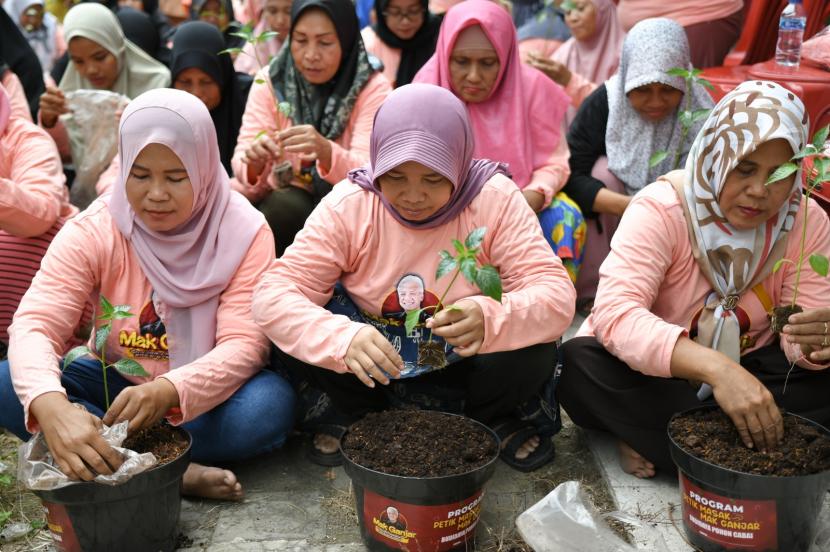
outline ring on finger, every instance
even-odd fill
[[[829,342],[828,344],[828,335],[825,335],[822,341],[822,346],[824,347],[828,347],[830,344]]]
[[[824,335],[828,335],[828,323],[826,320],[824,323]]]

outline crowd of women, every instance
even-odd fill
[[[233,472],[220,466],[275,450],[297,429],[309,433],[307,456],[323,466],[342,462],[336,442],[348,425],[370,411],[412,406],[462,412],[491,426],[501,438],[503,461],[526,472],[553,461],[560,402],[576,424],[609,431],[619,439],[623,468],[641,478],[671,468],[664,427],[673,412],[703,402],[723,408],[749,448],[773,449],[784,434],[779,407],[830,423],[829,280],[779,260],[796,258],[802,233],[808,250],[830,255],[830,222],[801,192],[801,171],[768,186],[767,178],[807,144],[808,118],[798,97],[773,82],[744,82],[719,102],[671,69],[719,65],[740,32],[743,2],[568,0],[561,7],[486,1],[375,0],[373,10],[347,0],[200,0],[186,9],[176,1],[128,0],[47,8],[42,0],[5,0],[0,34],[0,340],[9,358],[0,364],[0,426],[24,440],[41,430],[61,471],[81,481],[117,470],[122,458],[99,436],[101,425],[127,420],[132,431],[166,420],[191,431],[194,460],[184,477],[186,494],[237,500],[243,491]],[[69,201],[77,167],[107,144],[76,135],[77,99],[92,89],[118,99],[94,126],[118,145],[94,181],[98,198],[80,208]],[[109,372],[107,384],[91,355],[62,365],[67,349],[85,340],[106,359],[135,358],[150,375],[141,378]],[[135,314],[115,320],[106,342],[91,340],[103,298]],[[475,262],[496,267],[503,291],[500,301],[484,295],[475,282]],[[804,312],[793,315],[780,335],[773,333],[766,313],[797,295]],[[578,310],[587,317],[574,340],[558,343]],[[681,111],[712,112],[683,128]],[[475,247],[477,260],[452,258]],[[702,383],[714,390],[710,399],[697,392]],[[104,386],[115,401],[106,409]]]

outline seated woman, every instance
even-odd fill
[[[603,264],[595,307],[576,337],[563,345],[564,367],[558,396],[573,421],[582,426],[607,430],[620,439],[622,468],[639,477],[653,476],[656,468],[672,470],[666,428],[672,414],[701,404],[695,393],[700,382],[710,385],[715,397],[703,404],[718,404],[734,423],[745,445],[762,450],[773,449],[784,435],[780,408],[805,415],[825,425],[830,421],[830,350],[828,338],[830,282],[807,268],[802,270],[797,299],[805,312],[791,316],[780,338],[772,333],[767,313],[772,306],[791,303],[797,278],[793,264],[784,264],[778,272],[772,270],[778,259],[798,259],[800,238],[806,224],[806,251],[830,255],[830,223],[813,200],[803,200],[800,173],[766,186],[767,178],[807,142],[807,119],[802,102],[787,90],[771,82],[754,81],[741,84],[719,102],[698,135],[685,170],[671,172],[638,193],[624,214],[607,260]]]
[[[288,247],[318,201],[338,182],[344,179],[348,171],[365,163],[369,155],[369,139],[375,113],[391,89],[388,79],[371,68],[360,34],[352,0],[296,0],[293,4],[288,47],[283,48],[267,74],[261,73],[262,79],[270,79],[270,84],[253,86],[246,107],[232,164],[234,174],[239,183],[237,189],[258,205],[273,229],[279,255]],[[272,94],[272,88],[283,105],[279,110]]]
[[[468,416],[493,425],[508,443],[501,456],[516,469],[534,470],[554,458],[551,436],[559,428],[541,412],[534,421],[520,420],[516,408],[533,398],[539,411],[539,394],[551,397],[557,340],[569,326],[573,313],[574,289],[561,262],[552,254],[539,232],[537,220],[501,163],[473,159],[474,140],[465,106],[450,92],[432,85],[414,84],[395,89],[378,112],[372,134],[370,164],[349,174],[349,181],[338,184],[313,212],[295,242],[261,279],[253,303],[254,317],[282,353],[283,361],[298,379],[308,380],[331,397],[339,427],[319,426],[311,458],[320,463],[337,463],[337,439],[344,426],[370,411],[390,407],[383,389],[399,377],[419,376],[405,381],[460,390]],[[406,311],[436,304],[450,277],[436,281],[439,252],[478,227],[487,227],[478,259],[499,269],[505,292],[499,304],[459,277],[441,303],[457,307],[427,317],[408,336],[400,319]],[[440,372],[418,359],[418,346],[429,341],[437,345],[451,363]],[[401,381],[392,386],[398,394]]]
[[[64,24],[70,62],[58,86],[49,86],[40,99],[40,124],[54,138],[63,159],[69,162],[71,155],[66,128],[59,120],[59,116],[69,111],[65,94],[80,89],[108,90],[133,98],[148,90],[166,87],[170,85],[170,71],[124,37],[123,31],[114,13],[98,3],[83,3],[75,6],[68,12]]]
[[[66,49],[66,44],[64,40],[61,25],[55,16],[45,10],[44,0],[10,0],[4,4],[10,16],[14,20],[21,32],[37,55],[42,71],[47,72],[51,71],[53,64],[62,56]]]
[[[367,51],[379,59],[384,65],[384,74],[395,87],[411,83],[419,69],[433,56],[441,24],[442,17],[430,13],[428,9],[428,0],[375,0],[376,25],[364,27],[361,33]]]
[[[225,49],[223,36],[214,26],[207,23],[194,21],[181,24],[174,38],[171,70],[173,77],[173,87],[193,94],[203,102],[210,112],[214,125],[218,142],[221,162],[226,171],[231,174],[231,160],[235,147],[245,105],[253,80],[249,75],[235,72],[229,55],[218,53]],[[117,157],[102,175],[95,188],[100,196],[110,190],[118,179],[120,168]]]
[[[3,77],[3,85],[8,87],[9,83],[5,75],[7,70],[11,71],[18,77],[26,98],[31,118],[36,121],[38,110],[39,100],[45,89],[44,82],[44,75],[37,56],[14,22],[5,10],[0,10],[0,34],[3,38],[0,42],[0,73]]]
[[[620,26],[616,14],[616,6],[612,0],[574,0],[572,4],[572,8],[566,12],[565,22],[573,35],[549,57],[531,51],[526,58],[530,65],[542,71],[550,78],[562,86],[570,97],[573,107],[578,108],[587,96],[598,86],[594,83],[603,83],[614,74],[618,67],[620,53],[625,35]],[[569,123],[576,112],[569,109]]]
[[[277,36],[255,45],[247,43],[243,46],[243,50],[234,62],[234,66],[237,71],[254,75],[260,70],[260,64],[267,65],[270,59],[278,54],[289,33],[291,17],[292,0],[265,0],[257,3],[259,7],[258,12],[254,21],[254,35],[258,36],[266,32],[276,32]]]
[[[570,199],[560,196],[554,200],[567,181],[570,171],[568,165],[568,150],[563,128],[564,117],[569,101],[562,89],[539,71],[520,62],[518,53],[516,32],[509,14],[498,5],[488,0],[467,0],[447,13],[441,29],[435,54],[417,75],[415,81],[436,84],[450,90],[466,104],[476,140],[475,156],[501,161],[508,164],[512,178],[533,210],[541,215],[546,236],[555,252],[570,265],[569,270],[574,274],[579,261],[581,246],[578,231],[582,218]],[[564,231],[554,231],[563,221],[568,223]]]
[[[4,88],[0,85],[0,190],[0,255],[0,346],[3,350],[8,343],[8,328],[20,301],[30,284],[53,237],[68,218],[78,212],[70,203],[59,156],[53,141],[42,129],[23,117],[15,116]]]
[[[131,432],[165,419],[191,432],[193,462],[225,462],[248,458],[281,446],[292,427],[295,398],[290,386],[275,373],[261,370],[269,355],[268,340],[253,322],[250,309],[253,287],[273,259],[273,237],[263,217],[242,197],[231,190],[220,160],[213,123],[204,104],[192,95],[175,89],[149,91],[132,101],[123,114],[120,127],[121,174],[115,189],[65,225],[45,255],[41,268],[16,313],[10,333],[9,361],[0,365],[0,425],[23,439],[41,429],[60,469],[74,479],[90,480],[96,473],[109,473],[120,465],[120,457],[98,436],[99,425],[128,420]],[[136,316],[115,321],[105,346],[107,361],[130,357],[139,361],[151,377],[127,377],[108,370],[108,386],[113,405],[104,412],[101,370],[96,359],[84,357],[61,370],[61,352],[54,344],[64,342],[76,324],[86,299],[92,294],[129,307]],[[193,463],[184,475],[184,493],[223,499],[239,499],[243,491],[232,472]]]
[[[520,55],[523,60],[527,59],[529,52],[534,52],[540,57],[548,58],[565,42],[571,37],[571,32],[564,20],[564,15],[560,9],[553,4],[545,6],[534,18],[517,28]]]
[[[564,190],[578,205],[588,221],[584,261],[576,283],[579,300],[578,310],[588,310],[596,293],[599,266],[608,254],[610,242],[622,214],[635,193],[661,175],[675,168],[675,153],[679,152],[677,167],[683,167],[692,140],[702,125],[702,121],[693,125],[685,142],[681,138],[679,112],[687,106],[684,78],[669,76],[666,72],[675,67],[689,68],[689,50],[683,30],[677,23],[667,19],[650,19],[637,24],[625,38],[619,71],[603,85],[599,86],[582,104],[568,132],[571,175]],[[691,111],[710,108],[714,103],[703,86],[694,86],[690,103]],[[672,152],[654,167],[649,167],[649,158],[660,150]]]
[[[191,6],[191,18],[208,23],[216,27],[222,33],[227,48],[243,47],[244,43],[244,39],[233,35],[242,29],[242,25],[236,21],[232,1],[230,0],[195,0]]]

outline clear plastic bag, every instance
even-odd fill
[[[537,552],[636,552],[637,548],[628,544],[615,534],[602,518],[612,518],[637,527],[647,527],[644,523],[637,519],[621,512],[614,512],[602,515],[598,513],[584,493],[578,481],[567,481],[558,486],[546,496],[518,517],[516,524],[523,539]],[[652,552],[669,552],[664,540],[653,529],[649,528],[650,536],[646,549]]]
[[[801,52],[802,60],[819,68],[830,71],[830,25],[803,43]]]
[[[55,464],[42,432],[38,432],[31,439],[20,446],[18,466],[18,480],[27,488],[31,490],[53,490],[79,483],[68,478]],[[101,434],[105,440],[126,458],[123,463],[116,472],[111,475],[99,475],[93,480],[99,483],[109,485],[117,485],[125,482],[134,476],[156,465],[157,460],[152,453],[146,453],[140,454],[134,451],[122,448],[121,445],[127,436],[128,422],[125,421],[102,429]]]
[[[71,113],[60,116],[68,133],[76,175],[70,190],[70,202],[82,209],[86,208],[97,196],[95,186],[101,173],[108,167],[117,152],[118,134],[117,112],[122,111],[129,102],[127,96],[104,90],[76,90],[66,94],[67,103]]]

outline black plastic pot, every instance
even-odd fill
[[[425,478],[391,475],[369,469],[352,461],[343,453],[345,471],[352,481],[362,538],[369,550],[381,552],[401,550],[425,552],[467,551],[474,549],[474,538],[484,495],[483,487],[493,474],[498,456],[499,439],[494,432],[482,424],[468,419],[485,429],[497,445],[493,458],[479,468],[463,474]],[[445,414],[463,418],[459,415]]]
[[[783,477],[748,474],[724,468],[692,456],[673,440],[669,432],[671,456],[678,468],[684,528],[691,543],[704,552],[731,550],[754,552],[806,552],[814,540],[817,522],[824,498],[830,486],[830,471],[802,476]],[[828,429],[808,419],[792,414],[786,415],[798,417],[830,436]],[[672,419],[700,410],[716,408],[707,405],[676,414]]]
[[[183,454],[173,461],[138,474],[124,484],[112,486],[91,482],[72,485],[52,491],[34,491],[40,498],[46,510],[48,525],[56,548],[61,552],[167,552],[175,549],[181,502],[181,479],[190,461],[191,437],[186,431],[179,429],[187,437],[188,445]]]

